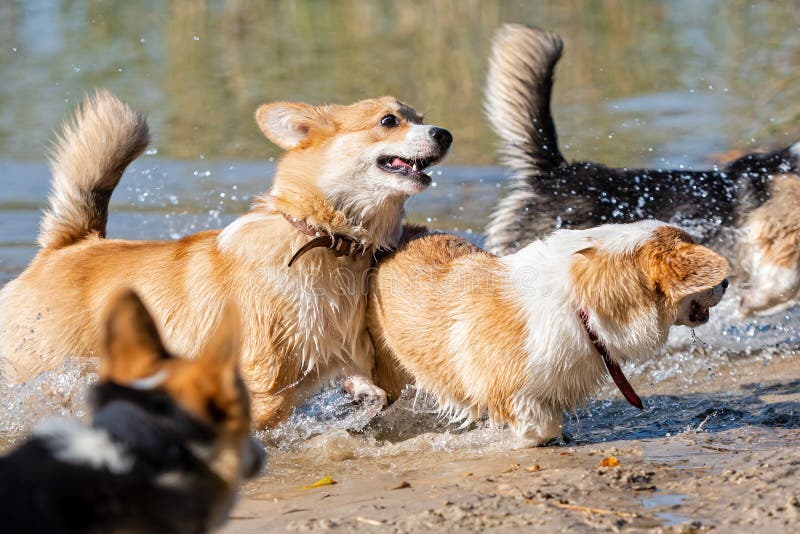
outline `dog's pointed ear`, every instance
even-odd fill
[[[313,132],[321,130],[328,126],[325,115],[320,107],[302,103],[282,102],[264,104],[257,108],[255,115],[256,122],[266,137],[274,143],[285,150],[290,150],[301,146],[306,143]]]
[[[686,243],[665,257],[665,273],[667,280],[662,280],[662,285],[672,299],[679,300],[687,296],[713,288],[722,282],[728,275],[730,271],[730,265],[726,259],[704,246],[692,243]]]
[[[241,350],[241,331],[242,325],[241,316],[237,308],[230,303],[225,306],[219,323],[203,349],[197,363],[203,366],[210,372],[218,373],[224,382],[233,383],[238,375],[239,363],[239,358]]]
[[[124,384],[150,376],[155,372],[159,361],[170,358],[163,344],[154,320],[136,293],[130,290],[123,290],[114,296],[107,307],[103,319],[101,335],[101,347],[99,376],[101,380]]]

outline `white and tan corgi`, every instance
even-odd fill
[[[442,411],[470,420],[486,412],[494,423],[508,423],[517,435],[540,445],[562,434],[562,411],[574,409],[594,393],[609,373],[628,401],[639,408],[643,405],[619,368],[624,362],[654,356],[665,344],[671,325],[697,326],[709,321],[709,308],[717,304],[724,294],[729,266],[725,259],[695,242],[681,230],[657,221],[602,226],[585,230],[561,230],[510,255],[497,258],[459,237],[443,234],[421,234],[402,245],[379,263],[371,286],[368,324],[377,352],[376,382],[394,397],[408,380],[437,398]]]
[[[742,217],[738,256],[742,268],[747,273],[746,286],[740,293],[739,315],[778,313],[796,304],[800,298],[800,209],[800,176],[793,174],[781,174],[774,177],[770,186],[770,198],[762,205]]]
[[[0,459],[0,511],[5,532],[207,532],[225,520],[241,481],[258,473],[264,461],[264,447],[249,434],[250,423],[249,398],[238,368],[240,331],[238,315],[233,308],[227,310],[199,356],[192,360],[173,357],[164,347],[152,318],[134,292],[124,291],[114,296],[100,327],[102,340],[98,347],[100,362],[99,380],[92,388],[92,413],[90,426],[71,419],[53,419],[41,423],[25,441]]]
[[[171,351],[196,356],[220,318],[222,302],[233,302],[243,316],[242,367],[252,395],[255,422],[259,426],[269,425],[289,413],[298,385],[309,388],[337,376],[347,376],[345,385],[355,397],[385,401],[385,393],[372,383],[373,347],[364,326],[368,272],[375,250],[393,246],[400,235],[406,196],[425,190],[431,181],[424,169],[444,158],[453,139],[447,130],[422,123],[422,117],[410,107],[390,97],[362,101],[348,106],[320,106],[282,102],[260,106],[255,119],[266,136],[287,151],[279,162],[271,189],[256,200],[252,209],[221,231],[205,231],[173,242],[126,241],[105,238],[108,201],[126,166],[141,153],[149,141],[146,120],[107,92],[97,92],[64,127],[52,154],[53,190],[39,236],[40,251],[25,271],[0,292],[0,354],[5,358],[4,373],[8,380],[23,380],[71,355],[92,355],[100,340],[95,318],[113,291],[122,286],[134,288],[152,311]]]

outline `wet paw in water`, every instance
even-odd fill
[[[367,406],[377,406],[379,409],[388,404],[388,400],[386,392],[371,382],[361,377],[349,377],[343,382],[342,386],[352,397],[355,402]]]

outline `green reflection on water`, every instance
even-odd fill
[[[167,157],[253,159],[278,154],[259,134],[252,120],[253,109],[263,101],[284,99],[345,103],[371,96],[393,94],[423,110],[432,122],[450,128],[457,139],[450,163],[491,164],[495,142],[480,112],[486,58],[491,34],[504,21],[541,25],[559,32],[566,40],[566,55],[557,73],[555,111],[566,153],[621,164],[646,164],[661,156],[697,161],[701,154],[754,143],[779,144],[800,133],[800,79],[800,10],[794,2],[671,2],[595,1],[512,2],[477,0],[315,1],[79,1],[44,2],[17,0],[0,5],[0,159],[38,159],[53,127],[85,91],[99,85],[108,87],[150,115],[159,154]]]

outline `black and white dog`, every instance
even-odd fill
[[[105,327],[105,354],[101,355],[99,380],[92,390],[93,420],[89,427],[73,420],[55,419],[40,425],[24,443],[0,459],[0,514],[3,532],[59,533],[64,532],[142,532],[191,533],[206,532],[225,519],[241,480],[258,472],[264,460],[263,446],[249,435],[250,414],[248,396],[238,370],[238,326],[235,312],[228,312],[202,356],[192,361],[169,356],[146,309],[133,293],[125,292],[113,302]]]
[[[750,289],[742,292],[740,309],[743,313],[768,312],[791,305],[800,287],[800,209],[790,213],[787,221],[787,206],[799,205],[800,197],[792,182],[800,180],[800,142],[772,153],[752,153],[735,160],[719,170],[701,171],[613,168],[592,162],[566,162],[559,149],[557,135],[550,108],[554,69],[562,53],[562,40],[557,34],[510,23],[502,27],[494,38],[487,79],[485,109],[490,123],[501,140],[501,160],[512,172],[509,194],[498,203],[487,228],[487,248],[498,255],[508,254],[558,228],[583,229],[606,223],[621,223],[644,219],[658,219],[686,225],[708,245],[738,252],[739,267],[749,275]],[[726,228],[736,229],[734,243],[725,243]]]

